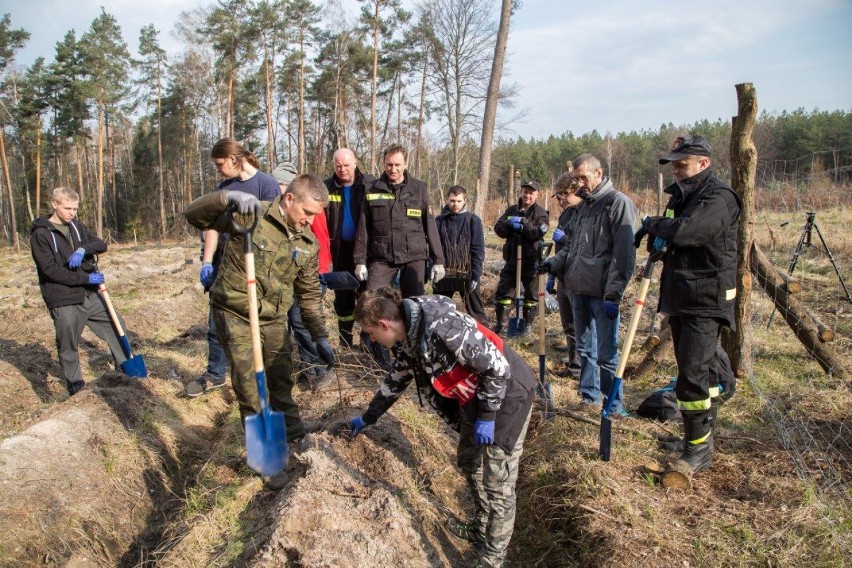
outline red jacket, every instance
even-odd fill
[[[331,268],[331,264],[330,241],[325,212],[321,210],[315,217],[311,225],[311,229],[317,239],[319,247],[319,273],[322,274],[329,272]]]

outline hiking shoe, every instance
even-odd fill
[[[450,534],[458,539],[473,543],[478,546],[483,546],[485,540],[478,523],[472,522],[464,522],[454,517],[450,517],[446,523],[446,527]]]
[[[288,430],[287,441],[289,443],[303,439],[305,435],[321,431],[324,428],[320,420],[301,420],[301,426],[303,426],[292,435]]]
[[[206,373],[197,380],[189,383],[185,386],[186,395],[191,398],[199,396],[209,390],[223,387],[227,381],[224,378],[218,379]]]
[[[265,490],[266,489],[276,491],[283,489],[289,481],[289,477],[286,472],[282,471],[274,475],[262,477]]]
[[[333,370],[328,370],[321,373],[316,373],[314,379],[311,384],[311,389],[314,391],[320,390],[331,385],[337,378],[337,373]]]
[[[68,383],[67,390],[70,396],[72,396],[81,390],[85,385],[85,381],[80,381]]]

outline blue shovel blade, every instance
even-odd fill
[[[245,420],[246,449],[248,466],[254,471],[265,476],[275,475],[286,467],[288,460],[288,451],[286,437],[285,415],[281,412],[265,409],[261,413],[247,416]]]
[[[609,461],[611,453],[612,431],[612,424],[610,416],[614,399],[619,390],[622,380],[620,377],[615,377],[605,404],[604,404],[601,417],[600,434],[599,453],[603,461]]]
[[[139,354],[128,359],[121,364],[122,371],[128,376],[139,378],[145,378],[149,375],[143,359]]]

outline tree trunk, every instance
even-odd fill
[[[167,229],[166,223],[165,202],[164,177],[163,151],[162,148],[162,114],[161,91],[159,65],[158,63],[157,82],[157,98],[158,120],[157,131],[158,153],[159,181],[159,191],[158,195],[159,201],[160,223],[160,234],[161,238],[165,237]]]
[[[104,186],[103,163],[104,127],[104,109],[103,102],[99,99],[98,104],[97,157],[96,214],[95,224],[96,234],[99,238],[103,238],[103,200]]]
[[[425,109],[426,85],[427,78],[429,50],[427,46],[424,52],[423,71],[421,81],[421,85],[419,111],[417,125],[417,131],[415,149],[415,168],[414,175],[421,177],[420,168],[422,137]]]
[[[305,114],[305,55],[304,36],[300,42],[300,50],[301,54],[300,61],[299,94],[298,123],[298,172],[305,172],[307,163],[306,157]]]
[[[649,349],[643,359],[628,376],[632,379],[641,379],[651,375],[660,365],[672,355],[673,351],[673,343],[672,339],[671,328],[667,326],[659,335],[658,342]]]
[[[370,173],[375,175],[378,171],[377,164],[376,136],[377,126],[377,83],[378,63],[379,41],[379,10],[380,4],[378,0],[374,0],[375,5],[374,16],[373,45],[373,62],[371,80],[371,116],[370,149],[371,158],[370,167]]]
[[[501,7],[501,14],[494,56],[484,112],[483,127],[480,147],[479,168],[476,178],[480,180],[480,191],[476,196],[474,212],[481,218],[483,217],[485,205],[488,198],[490,179],[491,156],[497,107],[508,36],[513,0],[502,0]]]
[[[10,178],[4,139],[2,128],[0,128],[0,157],[2,157],[2,162],[7,190],[10,209],[10,226],[12,239],[11,239],[15,252],[20,252],[20,245],[16,222],[15,205],[11,178]]]
[[[39,116],[36,135],[36,157],[35,164],[36,168],[35,189],[35,217],[38,217],[40,212],[41,186],[41,119]]]
[[[809,318],[807,309],[793,296],[787,293],[772,280],[773,276],[777,271],[755,243],[752,248],[751,270],[793,332],[809,353],[828,374],[846,381],[850,379],[844,363],[821,339],[818,332],[806,324]]]
[[[86,157],[82,139],[79,135],[75,139],[75,146],[77,158],[78,195],[79,193],[80,203],[82,204],[84,200],[84,192],[83,169]]]
[[[273,101],[272,90],[273,73],[271,69],[272,65],[268,56],[265,61],[266,118],[267,124],[267,165],[270,171],[276,166],[275,145],[273,125]]]
[[[753,240],[753,221],[755,176],[757,161],[756,149],[751,137],[757,112],[757,102],[755,90],[750,82],[736,85],[738,101],[738,115],[733,117],[730,147],[730,152],[732,171],[732,186],[742,200],[737,236],[738,248],[737,273],[737,298],[734,312],[735,329],[731,331],[726,329],[722,335],[722,343],[731,360],[732,367],[738,377],[750,376],[753,368],[752,353],[752,339],[750,331],[752,281],[751,276],[751,253]]]

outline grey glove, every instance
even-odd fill
[[[478,286],[478,281],[474,280],[471,281],[470,290],[471,292],[476,290]]]
[[[254,195],[240,191],[228,191],[227,200],[230,204],[233,204],[238,212],[243,215],[255,214],[259,212],[260,206],[260,202]]]

